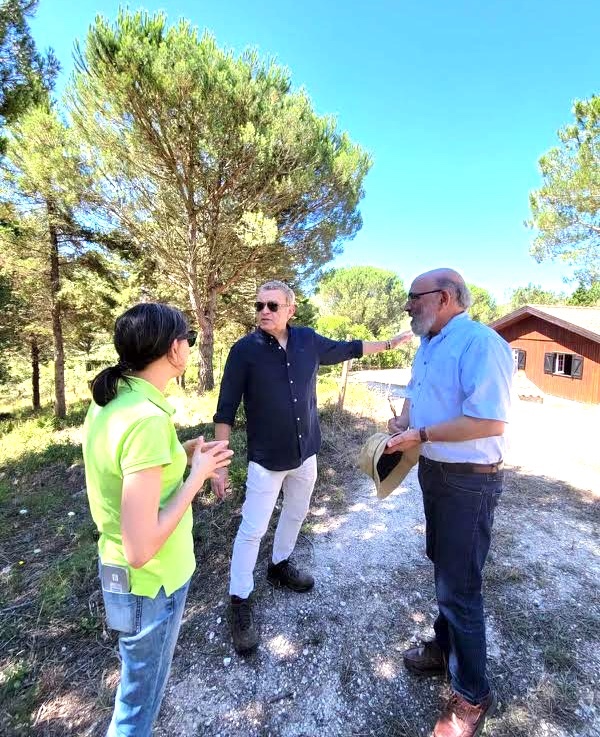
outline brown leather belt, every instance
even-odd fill
[[[496,463],[490,464],[464,463],[438,462],[431,459],[425,458],[425,461],[429,463],[434,463],[441,467],[444,470],[450,473],[468,474],[472,473],[479,474],[492,474],[501,471],[504,467],[504,462],[500,461]]]

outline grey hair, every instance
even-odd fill
[[[447,277],[441,277],[436,280],[437,286],[438,288],[448,290],[454,293],[457,304],[465,310],[471,306],[472,301],[471,294],[465,283],[457,282]]]
[[[287,303],[291,305],[295,305],[295,294],[293,290],[285,283],[281,281],[277,280],[271,280],[261,285],[257,291],[259,292],[263,290],[279,290],[283,292],[286,296]]]

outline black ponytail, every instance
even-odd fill
[[[127,371],[141,371],[154,361],[166,355],[173,341],[186,336],[189,325],[184,315],[177,309],[161,303],[141,303],[129,309],[118,318],[115,323],[114,344],[119,356],[119,362],[114,366],[102,370],[91,382],[91,388],[94,401],[98,406],[104,406],[116,397],[119,380],[123,379],[127,382]]]

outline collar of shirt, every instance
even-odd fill
[[[257,326],[255,331],[266,343],[280,345],[276,337],[267,332],[263,329]],[[292,335],[293,329],[288,323],[286,327],[288,332],[288,343]]]
[[[435,336],[422,336],[421,342],[428,345],[437,338],[442,339],[453,330],[460,326],[461,322],[465,319],[470,320],[469,314],[465,311],[454,316]]]
[[[119,390],[124,391],[128,390],[137,392],[161,409],[170,416],[174,414],[176,410],[166,399],[162,392],[151,383],[139,377],[127,376],[126,379],[122,379],[119,385]]]

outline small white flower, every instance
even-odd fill
[[[33,554],[37,554],[41,553],[41,548],[35,548],[33,552],[35,553]]]
[[[225,666],[229,666],[231,662],[231,657],[226,657],[223,659],[223,663]]]
[[[71,511],[70,510],[67,514],[67,516],[72,517],[76,516],[75,515],[75,512]]]
[[[20,515],[24,515],[28,514],[28,510],[26,508],[24,508],[18,511]]]

